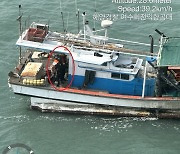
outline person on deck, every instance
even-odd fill
[[[54,83],[56,80],[56,65],[57,65],[59,61],[57,57],[56,56],[51,66],[50,67],[50,71],[51,73],[50,78],[52,83]]]
[[[57,72],[56,77],[56,78],[57,83],[58,81],[57,86],[61,86],[59,85],[65,81],[64,75],[65,77],[66,67],[66,55],[63,54],[62,56],[61,54],[58,62],[55,67]]]

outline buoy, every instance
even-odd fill
[[[28,78],[26,81],[27,86],[28,85],[30,85],[30,80]]]
[[[25,79],[23,79],[23,84],[26,85],[31,85],[36,86],[45,85],[45,79],[41,79],[37,80],[33,79],[35,80]]]
[[[30,85],[33,85],[33,80],[31,80],[29,81]]]
[[[45,83],[45,79],[41,79],[41,85],[44,85]]]
[[[33,80],[33,85],[36,86],[37,84],[37,80]]]
[[[41,79],[41,82],[44,82],[45,80],[46,79]]]
[[[23,79],[23,84],[26,85],[27,83],[27,79]]]
[[[37,86],[40,86],[41,82],[41,80],[37,80]]]

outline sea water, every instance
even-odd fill
[[[19,52],[15,44],[19,34],[19,29],[17,19],[19,14],[18,7],[21,3],[23,16],[23,30],[32,22],[37,21],[50,24],[51,30],[62,31],[65,29],[68,31],[77,33],[78,29],[77,15],[78,8],[81,16],[83,11],[87,13],[86,17],[89,22],[91,27],[99,29],[101,20],[106,19],[113,20],[113,25],[108,31],[108,36],[127,40],[138,41],[146,43],[150,43],[149,34],[153,35],[156,44],[158,44],[159,36],[154,30],[157,28],[168,36],[180,36],[180,19],[180,0],[166,1],[160,1],[163,3],[155,3],[158,1],[148,0],[139,0],[128,3],[124,3],[107,0],[96,0],[92,1],[88,0],[56,0],[52,1],[46,0],[41,1],[33,0],[29,1],[21,0],[17,1],[7,0],[1,0],[0,5],[0,153],[9,145],[17,143],[22,143],[31,147],[36,154],[114,154],[127,154],[131,153],[138,154],[150,154],[154,153],[161,154],[176,154],[180,153],[180,121],[167,119],[161,120],[157,118],[139,118],[117,117],[110,117],[53,113],[43,113],[29,108],[30,102],[30,97],[15,95],[8,86],[8,72],[13,70],[18,61]],[[10,153],[26,153],[21,148],[11,149]],[[64,28],[63,28],[61,12],[63,12],[64,20]],[[159,8],[159,11],[153,11],[155,7]],[[82,29],[82,20],[80,16],[80,25]],[[164,10],[169,7],[173,10]],[[124,8],[123,12],[118,8]],[[135,8],[139,7],[139,11]]]

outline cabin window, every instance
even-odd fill
[[[43,26],[37,25],[37,28],[40,29],[44,30],[45,28],[45,26]]]
[[[121,79],[120,78],[120,74],[116,73],[111,73],[111,78]]]
[[[101,57],[103,57],[103,55],[99,54],[101,53],[96,52],[95,51],[94,56]]]
[[[37,29],[41,29],[47,31],[48,31],[48,26],[46,24],[45,26],[41,25],[37,25]]]
[[[107,62],[105,62],[101,65],[103,66],[107,66]]]
[[[111,78],[120,79],[125,80],[129,80],[129,75],[127,74],[123,74],[115,73],[111,73]]]
[[[121,79],[125,80],[129,80],[129,75],[127,74],[121,74]]]

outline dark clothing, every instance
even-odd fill
[[[59,82],[57,84],[57,86],[61,86],[59,85],[64,81],[65,81],[64,77],[66,72],[67,72],[67,63],[66,59],[67,61],[66,56],[65,54],[59,54],[61,55],[57,55],[56,62],[57,60],[57,64],[55,66],[55,81]]]
[[[62,81],[65,81],[64,77],[66,68],[66,65],[64,63],[58,62],[55,67],[57,72],[56,79],[57,83],[58,82],[57,86],[59,86]]]

